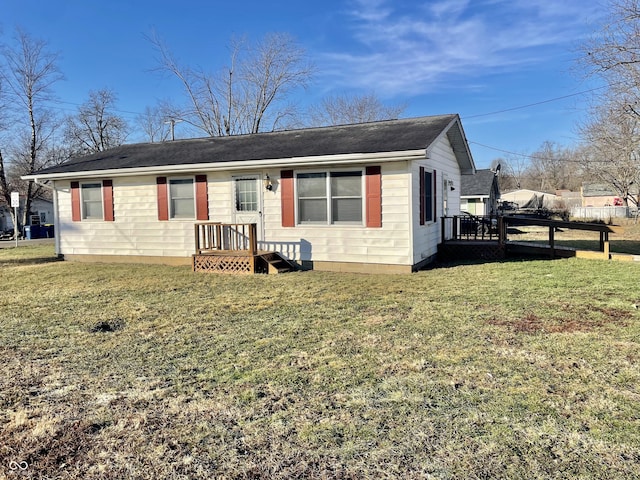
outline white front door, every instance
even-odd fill
[[[260,175],[243,175],[232,177],[233,189],[234,221],[239,224],[243,223],[247,224],[252,223],[257,223],[257,231],[258,241],[263,240],[262,209],[261,198],[260,179]]]

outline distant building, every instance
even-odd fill
[[[622,206],[622,200],[614,190],[614,189],[605,184],[584,182],[581,189],[582,199],[582,206],[585,207]]]
[[[526,189],[521,189],[501,194],[501,199],[504,201],[511,202],[517,204],[519,208],[540,208],[553,209],[558,208],[558,206],[562,200],[562,197],[557,195],[544,192]]]
[[[461,183],[460,210],[476,215],[488,215],[497,213],[497,204],[500,197],[500,192],[497,174],[492,170],[486,168],[481,170],[477,170],[475,175],[467,175],[461,177]]]

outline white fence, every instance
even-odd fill
[[[629,207],[619,206],[609,206],[607,207],[574,207],[571,211],[571,217],[586,219],[590,219],[607,220],[613,218],[625,218],[630,217],[630,211]]]

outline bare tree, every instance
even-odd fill
[[[589,120],[581,126],[581,133],[585,143],[582,153],[583,166],[590,176],[612,187],[622,199],[625,205],[631,204],[638,205],[637,189],[640,179],[640,0],[611,0],[609,21],[584,45],[582,62],[590,75],[594,75],[605,81],[608,87],[605,94],[597,97],[592,107]]]
[[[17,141],[11,143],[10,148],[13,158],[11,162],[20,174],[30,174],[45,166],[48,160],[42,153],[45,147],[52,139],[57,123],[52,112],[45,105],[52,97],[51,88],[53,84],[63,78],[57,67],[57,54],[50,52],[46,42],[34,38],[21,30],[17,30],[13,44],[1,46],[0,80],[3,85],[4,93],[11,107],[10,115],[14,126],[12,130]],[[19,189],[26,199],[22,222],[13,217],[14,225],[25,224],[33,200],[39,191],[32,181],[18,185],[9,185],[8,176],[7,159],[3,157],[0,182],[5,199],[11,194],[6,190],[13,188]]]
[[[77,113],[66,118],[64,136],[65,140],[75,154],[80,154],[98,152],[123,144],[128,136],[129,128],[126,121],[120,116],[113,113],[117,101],[117,97],[114,92],[108,89],[89,92],[89,99],[79,107]]]
[[[581,133],[587,145],[583,150],[583,164],[590,175],[613,188],[621,198],[625,206],[632,205],[638,206],[638,187],[640,183],[640,118],[634,114],[630,115],[627,108],[628,103],[621,99],[600,105],[592,116],[590,121],[582,126]]]
[[[145,134],[147,140],[150,142],[164,141],[170,138],[171,133],[170,122],[175,120],[171,118],[169,113],[165,113],[166,109],[161,105],[151,107],[146,107],[143,113],[136,117],[136,123]]]
[[[553,192],[566,189],[570,190],[578,187],[576,171],[579,165],[573,157],[573,152],[569,149],[550,141],[545,141],[536,152],[531,155],[529,171],[529,176],[535,183],[535,189],[547,192]]]
[[[320,104],[311,108],[309,113],[310,121],[312,126],[322,126],[370,122],[382,120],[397,119],[406,108],[404,105],[386,105],[373,93],[369,93],[362,95],[353,95],[341,94],[329,96],[323,99]]]
[[[606,81],[611,91],[623,91],[629,102],[629,112],[640,116],[640,112],[636,107],[640,98],[640,0],[611,0],[609,20],[598,33],[597,33],[582,46],[583,54],[581,61],[589,74],[597,76]]]
[[[500,158],[492,162],[494,167],[500,166],[500,170],[498,178],[501,192],[505,192],[518,189],[525,188],[525,176],[530,165],[528,157],[519,155],[512,154],[507,157]]]
[[[162,40],[155,34],[148,37],[158,55],[158,69],[176,77],[183,86],[187,99],[187,106],[174,109],[171,113],[173,118],[183,120],[211,136],[223,136],[274,130],[281,128],[291,119],[295,111],[288,100],[294,90],[307,87],[314,69],[306,60],[304,50],[287,34],[276,33],[268,35],[256,45],[250,45],[245,41],[234,41],[231,46],[229,64],[214,74],[181,64]]]

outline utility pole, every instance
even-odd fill
[[[174,141],[175,139],[175,133],[174,135],[175,129],[175,124],[178,123],[182,122],[184,120],[177,120],[172,118],[172,119],[165,121],[164,124],[169,124],[170,126],[171,137],[171,141]]]

